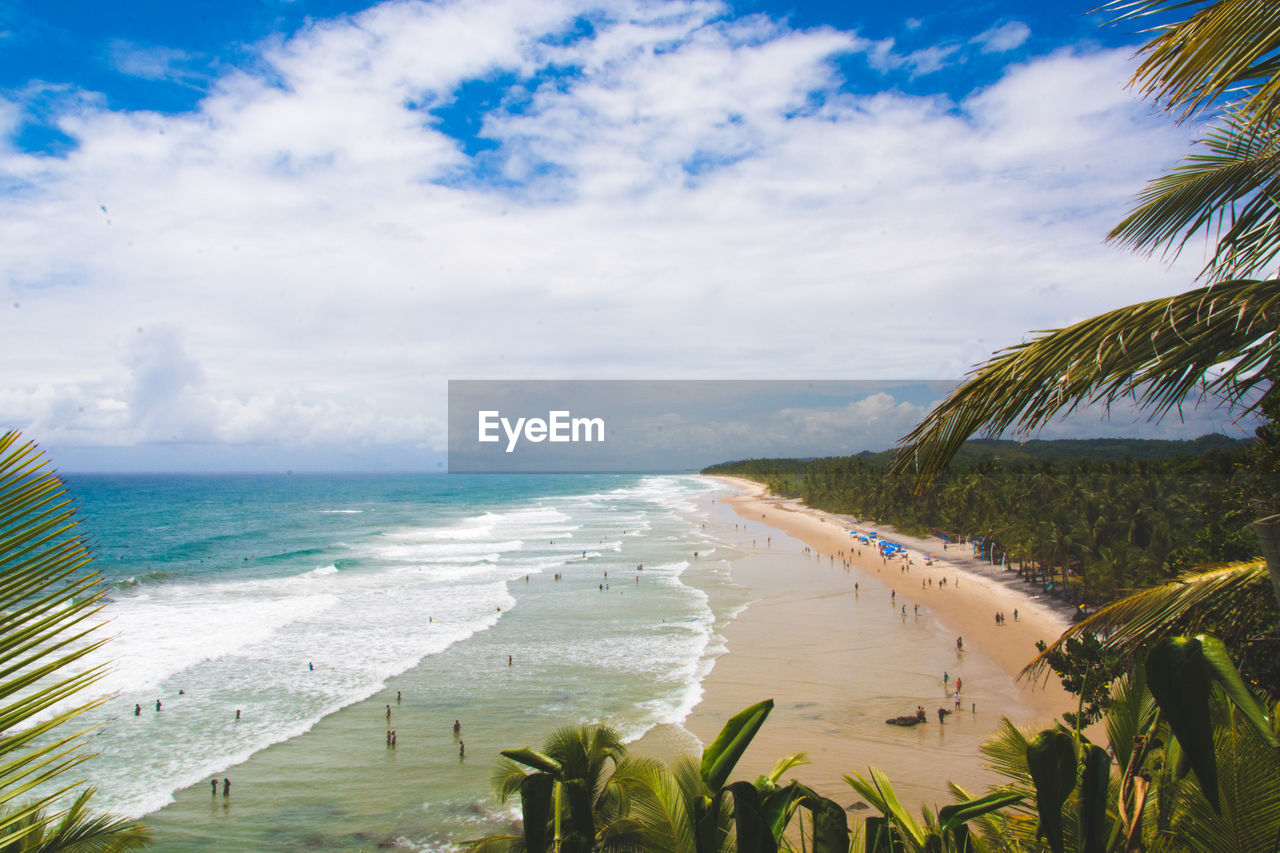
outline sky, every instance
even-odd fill
[[[542,0],[97,3],[0,1],[0,361],[0,423],[38,441],[66,470],[437,470],[447,445],[446,385],[450,379],[958,379],[996,350],[1110,308],[1190,288],[1199,265],[1196,251],[1176,262],[1140,257],[1103,241],[1140,188],[1186,153],[1197,127],[1176,124],[1126,88],[1140,36],[1090,13],[1091,2],[742,3]],[[1244,434],[1227,416],[1203,411],[1153,427],[1137,416],[1088,432],[1189,438],[1212,429]]]

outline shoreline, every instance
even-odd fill
[[[848,530],[875,528],[882,538],[907,546],[912,561],[911,572],[920,577],[962,577],[971,586],[948,588],[946,596],[931,596],[934,608],[945,615],[961,636],[995,658],[1009,674],[1017,679],[1022,669],[1037,653],[1034,644],[1037,639],[1054,640],[1072,624],[1073,606],[1050,596],[1033,594],[1014,571],[991,566],[962,546],[946,547],[946,543],[934,537],[925,539],[902,534],[889,525],[857,520],[849,516],[812,509],[797,499],[784,498],[768,493],[764,485],[744,478],[714,477],[746,490],[745,494],[725,500],[741,513],[763,512],[771,526],[777,526],[825,554],[831,549],[850,548]],[[875,567],[878,558],[872,547],[864,545],[860,568]],[[912,573],[900,576],[899,593],[913,594]],[[996,611],[1004,612],[1008,621],[998,626],[993,618]],[[931,567],[923,565],[923,556],[936,555]],[[880,566],[896,567],[898,562],[890,559]],[[1013,618],[1015,608],[1020,615],[1016,622]],[[932,591],[927,587],[921,592],[927,595]]]
[[[779,756],[807,749],[812,763],[789,774],[844,805],[858,799],[842,777],[874,765],[885,771],[909,809],[921,800],[944,804],[953,800],[948,781],[977,792],[1001,780],[986,768],[978,748],[1005,716],[1019,726],[1044,725],[1075,704],[1054,678],[1035,686],[1017,678],[1021,669],[1036,653],[1035,640],[1054,640],[1071,622],[1063,609],[973,569],[978,560],[957,549],[929,550],[931,542],[876,528],[909,549],[913,565],[883,558],[873,547],[852,545],[850,520],[767,494],[764,485],[740,478],[714,477],[740,493],[718,498],[714,520],[745,554],[730,571],[749,592],[750,603],[723,631],[727,648],[703,683],[703,696],[683,726],[707,744],[729,716],[761,698],[775,698],[775,708],[734,775],[745,779],[768,771]],[[940,727],[934,719],[937,706],[953,707],[955,682],[944,679],[943,673],[965,679],[961,708]],[[925,706],[930,723],[906,729],[884,725],[885,718],[912,712],[918,704]],[[954,649],[955,636],[964,637],[964,652]],[[933,552],[940,555],[927,567],[922,558]],[[1006,614],[1002,626],[993,618],[998,610]]]

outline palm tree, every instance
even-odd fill
[[[1168,174],[1150,183],[1133,212],[1110,233],[1110,239],[1150,252],[1161,248],[1175,255],[1190,238],[1202,233],[1216,235],[1216,249],[1201,275],[1211,280],[1258,276],[1275,258],[1280,248],[1280,219],[1275,202],[1280,179],[1280,126],[1275,108],[1280,102],[1280,75],[1275,60],[1280,12],[1274,4],[1252,0],[1114,0],[1103,7],[1119,13],[1118,21],[1139,21],[1172,13],[1185,18],[1153,27],[1156,34],[1138,53],[1144,57],[1132,83],[1167,110],[1184,119],[1209,112],[1215,120],[1193,154]]]
[[[627,756],[613,730],[600,726],[561,730],[552,736],[542,753],[529,749],[503,751],[506,761],[495,771],[495,786],[502,799],[520,793],[524,823],[521,835],[495,835],[468,843],[468,849],[485,853],[526,853],[621,850],[651,853],[773,853],[790,847],[785,835],[793,817],[803,810],[811,814],[808,849],[815,853],[847,853],[850,844],[847,819],[841,806],[795,781],[780,785],[782,774],[805,761],[801,753],[777,761],[771,773],[752,782],[728,782],[730,775],[774,705],[767,699],[734,715],[700,757],[684,756],[671,765],[657,760]],[[562,807],[560,788],[570,791],[568,809]],[[595,792],[590,802],[580,796],[583,791]],[[575,806],[574,787],[580,795]]]
[[[90,554],[75,531],[75,519],[62,483],[33,444],[22,441],[16,431],[0,435],[0,850],[107,850],[113,836],[128,848],[146,840],[145,828],[90,815],[86,808],[89,792],[83,792],[66,811],[48,811],[79,783],[64,781],[66,773],[88,757],[82,730],[63,735],[66,725],[103,699],[78,700],[76,695],[102,677],[105,665],[84,663],[106,640],[95,630],[104,592],[97,573],[89,569]]]
[[[1165,109],[1185,118],[1210,112],[1215,120],[1197,150],[1175,169],[1150,183],[1133,211],[1108,237],[1140,251],[1173,253],[1201,235],[1215,244],[1211,259],[1200,275],[1203,285],[1184,293],[1116,309],[1002,350],[977,369],[902,440],[894,470],[913,473],[919,483],[932,479],[971,434],[1029,433],[1085,405],[1131,399],[1157,419],[1196,395],[1219,395],[1246,411],[1264,410],[1280,401],[1280,278],[1258,275],[1271,268],[1280,250],[1280,66],[1277,59],[1280,5],[1256,0],[1114,0],[1104,6],[1124,22],[1155,19],[1154,36],[1139,52],[1144,58],[1131,83]],[[1270,563],[1274,596],[1280,602],[1280,516],[1258,528],[1264,553]],[[1165,22],[1169,14],[1186,17]]]
[[[1077,768],[1054,807],[1060,838],[1055,849],[1077,851],[1155,850],[1206,853],[1240,853],[1275,850],[1280,834],[1280,750],[1277,746],[1277,725],[1231,672],[1229,662],[1213,651],[1213,640],[1202,638],[1189,644],[1185,640],[1167,642],[1170,649],[1200,644],[1223,668],[1211,677],[1212,689],[1198,683],[1180,694],[1167,691],[1169,674],[1181,677],[1187,673],[1155,655],[1114,681],[1103,723],[1109,751],[1103,751],[1077,731],[1074,736],[1062,730],[1037,733],[1013,726],[1007,719],[981,747],[989,767],[1008,780],[994,790],[1023,795],[1024,801],[973,822],[984,849],[1007,851],[1042,849],[1037,842],[1046,818],[1032,761],[1034,747],[1049,734],[1060,746],[1068,768]],[[1188,728],[1186,710],[1196,704],[1203,713],[1199,725]],[[1159,698],[1148,684],[1149,669],[1158,674]],[[953,785],[957,799],[972,799],[969,793]]]
[[[501,801],[518,794],[522,802],[523,824],[522,835],[492,836],[473,843],[476,851],[515,851],[569,853],[629,849],[637,826],[625,817],[625,802],[617,785],[613,783],[614,772],[627,754],[618,730],[603,724],[560,728],[547,737],[541,752],[527,748],[503,751],[504,760],[497,767],[492,781]]]

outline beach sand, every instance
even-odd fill
[[[744,587],[751,603],[724,631],[729,653],[721,656],[703,683],[704,695],[683,726],[708,744],[729,716],[756,701],[773,697],[776,708],[739,766],[735,779],[767,772],[777,757],[804,749],[813,763],[790,774],[846,806],[859,800],[842,776],[875,765],[886,772],[906,805],[952,802],[949,780],[977,793],[1000,779],[984,767],[978,748],[1005,716],[1021,726],[1043,726],[1075,704],[1054,678],[1049,685],[1016,680],[1020,670],[1035,654],[1035,640],[1054,640],[1070,623],[1066,613],[1007,582],[980,574],[978,562],[955,547],[943,552],[943,542],[906,538],[883,526],[874,529],[911,550],[914,563],[907,574],[901,561],[885,560],[869,545],[858,555],[850,521],[766,494],[761,484],[722,477],[744,493],[717,501],[711,523],[747,554],[733,565],[733,579]],[[913,712],[918,704],[927,710],[929,723],[911,728],[885,725],[885,718]],[[956,677],[964,678],[961,709],[938,725],[937,707],[954,708]],[[842,549],[851,555],[849,568],[835,555]],[[933,552],[941,557],[926,567],[923,557]],[[955,650],[955,637],[963,636],[965,652]],[[994,621],[997,610],[1007,616],[1003,626]],[[822,556],[805,555],[805,545]]]

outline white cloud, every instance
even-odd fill
[[[273,79],[232,73],[190,114],[112,111],[93,97],[76,100],[61,120],[80,147],[60,160],[0,149],[0,216],[4,363],[24,365],[0,393],[0,420],[69,442],[114,444],[171,439],[308,443],[441,441],[446,378],[798,378],[954,377],[998,347],[1100,310],[1185,287],[1190,278],[1100,244],[1134,192],[1180,154],[1191,130],[1172,126],[1126,94],[1127,52],[1060,52],[1012,67],[997,83],[959,103],[887,92],[866,96],[842,95],[831,58],[855,51],[883,59],[893,47],[830,29],[795,31],[760,17],[725,21],[721,5],[609,2],[603,10],[571,1],[459,0],[441,5],[394,1],[262,47]],[[461,83],[502,70],[534,87],[526,110],[489,113],[482,128],[515,190],[441,179],[467,171],[469,159],[415,103],[447,103]],[[596,36],[561,45],[574,16],[594,9]],[[536,72],[552,61],[583,69],[579,76],[542,82]]]
[[[206,79],[203,74],[198,74],[188,67],[195,58],[187,52],[161,46],[144,46],[116,39],[109,47],[111,66],[122,74],[150,80],[166,80],[181,83],[191,83]]]
[[[960,49],[958,45],[937,45],[913,51],[904,57],[903,64],[911,70],[914,77],[933,73],[942,69],[950,58],[957,54]]]
[[[1031,30],[1025,23],[1018,21],[1010,21],[987,30],[972,39],[972,43],[977,44],[983,53],[996,53],[1009,51],[1021,46],[1030,36]]]

